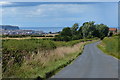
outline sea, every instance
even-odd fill
[[[29,30],[42,31],[45,33],[53,32],[52,33],[58,32],[63,30],[62,29],[65,27],[20,27],[21,30]]]

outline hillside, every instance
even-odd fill
[[[6,25],[0,25],[0,29],[7,30],[19,30],[19,27],[18,26]]]

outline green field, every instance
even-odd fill
[[[2,45],[3,45],[2,49],[3,55],[2,54],[3,60],[3,78],[9,78],[7,77],[18,78],[35,78],[39,76],[43,78],[47,78],[53,75],[54,73],[62,68],[68,64],[69,64],[79,55],[80,55],[83,49],[84,45],[92,42],[94,42],[90,40],[95,40],[96,42],[96,39],[85,39],[70,41],[69,42],[59,41],[46,40],[40,39],[26,39],[22,40],[3,40]]]
[[[118,36],[114,36],[112,37],[107,37],[103,40],[102,41],[98,46],[101,50],[107,54],[115,57],[119,59],[120,59],[120,43],[119,45],[120,41],[120,37]]]

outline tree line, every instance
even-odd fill
[[[101,24],[95,24],[95,22],[93,21],[89,21],[91,22],[87,22],[83,23],[83,25],[79,27],[79,25],[80,24],[76,23],[71,27],[67,27],[63,28],[63,29],[60,33],[60,34],[55,36],[54,40],[57,41],[68,41],[82,39],[86,39],[93,38],[97,37],[101,39],[101,40],[105,38],[104,37],[108,36],[109,28],[107,25]]]

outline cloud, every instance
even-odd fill
[[[85,11],[89,11],[92,6],[84,4],[78,4],[80,5],[76,4],[66,4],[68,5],[62,4],[48,4],[50,5],[45,4],[43,5],[35,6],[34,10],[31,11],[32,14],[30,15],[34,15],[35,17],[35,15],[43,17],[41,16],[44,16],[49,17],[47,16],[52,17],[60,17],[65,15],[66,14],[72,15],[73,14],[81,14],[85,12]],[[67,15],[66,16],[67,18]]]
[[[92,10],[92,6],[84,4],[66,4],[68,5],[64,4],[44,4],[40,5],[34,6],[15,7],[8,7],[2,8],[3,12],[2,11],[3,15],[3,22],[5,23],[7,22],[12,23],[16,24],[14,23],[20,24],[20,23],[25,25],[26,24],[30,23],[39,24],[37,23],[42,24],[44,24],[46,21],[48,24],[52,24],[57,21],[60,22],[55,24],[59,25],[57,24],[61,24],[63,23],[67,25],[68,24],[63,22],[66,21],[71,21],[76,20],[74,21],[78,20],[77,21],[79,20],[78,15],[80,15],[84,14],[85,11],[89,11],[90,7]],[[89,10],[88,8],[89,6]]]
[[[18,9],[14,7],[12,8],[1,8],[2,13],[3,17],[6,16],[6,17],[11,16],[15,16],[15,14],[18,14],[18,10],[17,12]]]
[[[38,25],[40,24],[42,26],[54,26],[55,24],[59,26],[59,25],[64,26],[62,25],[66,25],[70,26],[68,24],[72,25],[73,24],[76,22],[80,22],[80,24],[86,21],[88,21],[93,20],[98,22],[105,23],[105,22],[110,25],[111,24],[114,22],[114,24],[116,24],[115,20],[116,12],[117,8],[113,7],[118,3],[88,3],[72,4],[73,3],[67,4],[40,4],[39,6],[37,2],[37,5],[31,6],[27,6],[7,7],[3,7],[3,22],[6,23],[11,24],[15,24],[15,23],[20,25],[31,26]],[[27,5],[30,3],[26,4]],[[111,16],[112,15],[113,15],[115,16]]]
[[[120,0],[37,0],[35,1],[48,2],[118,2]],[[33,0],[29,0],[31,1]]]
[[[0,1],[4,1],[17,2],[118,2],[120,0],[28,0],[30,1],[26,0],[18,0],[20,1],[16,0],[2,0]]]
[[[93,14],[99,14],[98,11],[99,13],[98,8],[98,4],[39,4],[41,5],[33,6],[28,6],[30,7],[26,6],[22,7],[23,6],[19,7],[9,7],[3,8],[3,17],[10,17],[8,16],[13,17],[26,18],[30,19],[28,18],[41,18],[45,19],[52,18],[62,18],[60,17],[64,18],[62,17],[66,18],[73,17],[83,16],[84,14],[88,15],[88,13]]]
[[[13,3],[5,1],[1,1],[0,4],[1,5],[11,5]]]
[[[46,4],[42,4],[44,5],[33,6],[29,7],[31,6],[27,7],[28,6],[20,7],[9,7],[3,8],[3,13],[5,17],[7,15],[12,16],[16,16],[16,14],[19,18],[19,16],[26,17],[50,17],[54,18],[57,17],[61,17],[65,15],[66,14],[70,14],[65,16],[68,17],[69,17],[74,14],[81,14],[85,12],[85,11],[89,11],[91,7],[92,10],[92,6],[84,4],[78,4],[80,5],[76,4],[66,4],[68,5],[62,4],[48,4],[50,5]]]

